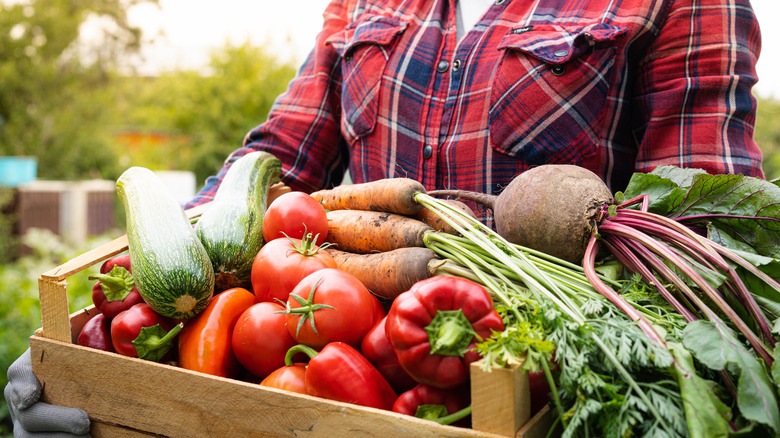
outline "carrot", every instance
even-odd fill
[[[407,247],[384,252],[368,254],[359,254],[342,251],[331,248],[324,249],[334,258],[339,269],[346,271],[357,278],[375,295],[383,299],[392,300],[400,294],[408,290],[416,282],[429,278],[444,261],[438,258],[433,250],[423,247]]]
[[[419,220],[398,214],[374,211],[346,210],[332,210],[327,213],[328,221],[328,231],[326,241],[337,246],[336,249],[362,254],[376,252],[384,252],[403,247],[424,247],[423,236],[427,231],[432,231],[431,227]]]
[[[326,210],[362,210],[388,212],[412,216],[422,208],[414,199],[414,194],[420,192],[425,193],[425,188],[420,182],[407,178],[389,178],[363,183],[338,186],[332,189],[317,191],[310,195],[322,203]]]
[[[429,225],[436,231],[444,232],[450,234],[457,235],[459,234],[452,226],[447,223],[440,217],[429,209],[424,207],[414,217]],[[445,202],[461,210],[465,213],[475,218],[476,216],[472,209],[462,202],[452,199],[446,199],[441,202]]]

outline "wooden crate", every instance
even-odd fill
[[[43,385],[43,400],[57,405],[77,407],[88,412],[92,423],[91,436],[132,437],[156,435],[174,437],[285,436],[330,437],[334,436],[405,437],[545,437],[554,419],[547,407],[531,419],[527,374],[516,368],[499,369],[484,373],[476,363],[471,368],[472,404],[472,428],[454,427],[391,412],[282,391],[232,379],[217,377],[176,367],[79,346],[75,342],[84,324],[97,313],[94,306],[69,315],[66,290],[68,277],[127,250],[126,235],[81,255],[41,275],[39,279],[42,325],[30,339],[33,370]],[[204,207],[188,210],[190,217],[196,217]]]

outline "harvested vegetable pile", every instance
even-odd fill
[[[780,415],[777,398],[780,374],[774,363],[779,351],[775,346],[780,328],[780,287],[775,280],[780,222],[780,189],[773,183],[739,175],[708,175],[701,171],[663,167],[650,174],[635,174],[625,194],[617,193],[617,201],[587,205],[586,223],[590,229],[582,268],[512,242],[422,193],[417,200],[457,224],[465,239],[428,235],[428,246],[457,264],[451,271],[480,280],[504,304],[508,330],[495,340],[489,340],[481,346],[484,355],[497,364],[527,356],[524,366],[531,370],[542,368],[554,358],[547,340],[553,344],[555,361],[560,368],[551,385],[566,435],[622,435],[629,432],[653,435],[723,436],[740,431],[758,432],[762,436],[776,436],[780,431]],[[549,188],[532,185],[512,190],[562,196],[548,177]],[[611,267],[626,273],[610,279],[598,273]],[[576,247],[583,239],[576,234],[568,245]],[[470,195],[452,191],[437,194]],[[538,241],[528,245],[544,249]],[[601,243],[608,251],[598,252]]]
[[[165,195],[145,191],[158,185],[146,172],[132,172],[122,179],[130,229],[130,255],[107,261],[95,277],[94,301],[101,314],[86,325],[78,343],[108,351],[171,364],[202,373],[257,382],[264,386],[413,415],[441,423],[470,426],[469,367],[479,359],[485,371],[514,364],[529,372],[533,413],[550,404],[563,436],[779,436],[780,346],[780,189],[773,183],[739,175],[712,175],[696,170],[662,167],[649,174],[635,174],[625,193],[612,194],[592,172],[570,165],[544,165],[522,173],[498,197],[454,190],[426,191],[420,183],[402,178],[340,187],[311,194],[278,192],[279,162],[270,155],[250,154],[235,163],[210,208],[193,227]],[[496,230],[486,227],[460,199],[478,202],[494,210]]]

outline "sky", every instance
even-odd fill
[[[160,0],[160,7],[149,5],[134,6],[129,12],[129,22],[143,27],[145,38],[149,42],[143,57],[147,60],[140,68],[141,72],[152,72],[177,68],[199,68],[207,63],[212,49],[219,49],[227,43],[240,44],[248,40],[257,45],[266,44],[283,60],[300,63],[313,45],[315,37],[322,24],[322,14],[329,0],[261,1],[233,0]],[[753,0],[752,4],[758,18],[762,34],[762,49],[757,66],[759,81],[753,91],[759,96],[780,98],[780,27],[776,22],[780,14],[780,0]]]

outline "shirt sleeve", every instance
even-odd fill
[[[250,131],[245,138],[242,147],[231,153],[218,173],[207,178],[204,186],[184,208],[189,208],[211,201],[230,166],[239,158],[252,151],[267,151],[282,161],[283,181],[294,190],[309,192],[340,183],[344,175],[348,161],[348,150],[340,132],[340,59],[338,54],[326,41],[332,35],[345,29],[348,7],[345,1],[335,0],[325,9],[323,28],[317,36],[316,44],[283,94],[276,99],[269,113],[268,120]]]
[[[634,133],[639,144],[635,171],[647,172],[660,165],[700,168],[712,173],[739,173],[762,178],[761,153],[753,138],[757,102],[751,91],[757,80],[755,67],[761,44],[757,20],[748,0],[676,0],[668,3],[667,16],[647,54],[640,62],[634,106]]]

